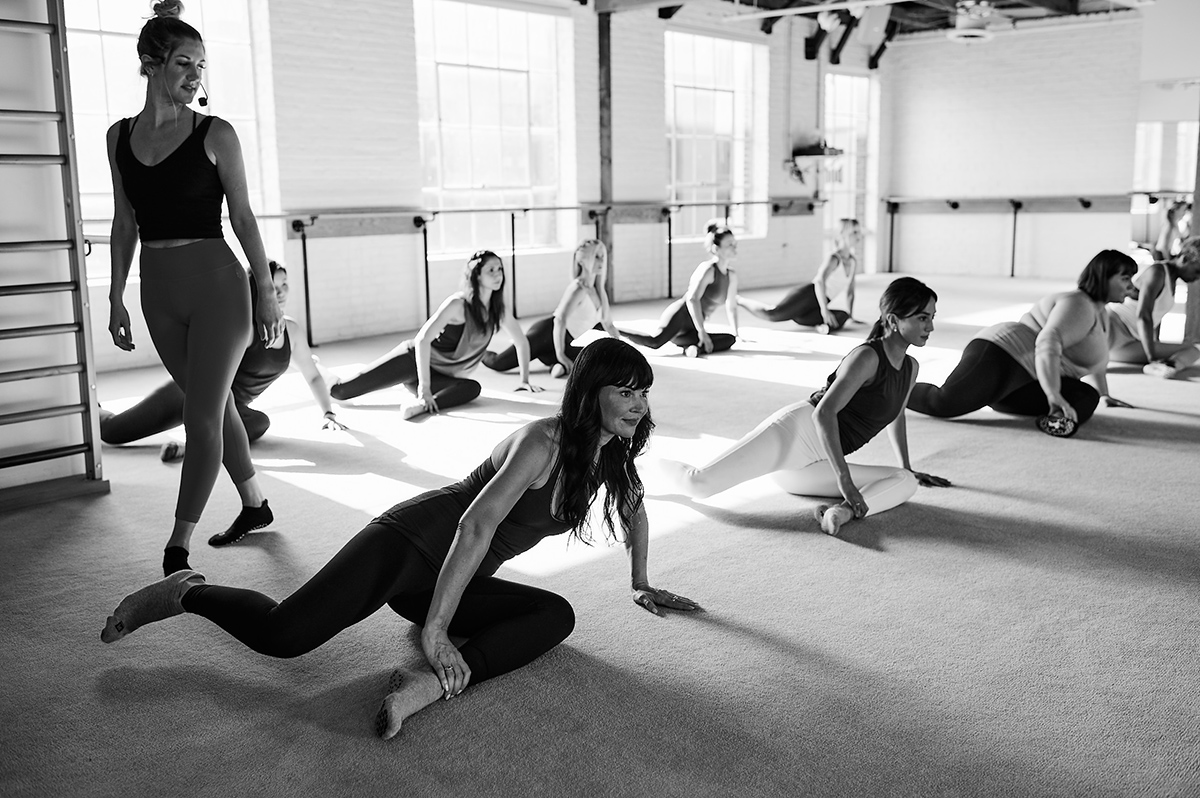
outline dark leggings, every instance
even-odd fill
[[[165,250],[141,246],[140,262],[142,308],[148,331],[163,364],[187,397],[182,414],[189,444],[182,468],[175,517],[179,521],[198,522],[223,464],[237,484],[254,476],[245,429],[241,425],[230,389],[238,366],[253,335],[250,288],[246,272],[222,238],[206,240]]]
[[[764,309],[767,320],[774,322],[791,320],[800,325],[807,326],[816,326],[824,323],[814,285],[810,283],[794,289],[786,295],[772,308]],[[830,310],[837,324],[830,329],[841,329],[849,318],[849,313],[841,310]]]
[[[553,316],[534,322],[525,333],[529,343],[531,360],[537,360],[552,368],[558,361],[553,339]],[[510,346],[501,353],[487,352],[484,356],[482,363],[489,368],[498,371],[507,371],[516,367],[518,363],[515,346]],[[577,358],[581,348],[566,343],[566,353],[572,361]],[[598,323],[593,329],[603,329],[602,325]]]
[[[410,621],[422,627],[426,621],[438,574],[404,535],[383,524],[371,523],[355,536],[315,576],[280,603],[252,590],[203,584],[189,589],[182,602],[186,611],[207,618],[254,651],[272,657],[291,658],[314,650],[342,631],[373,614],[385,604]],[[477,576],[468,583],[448,630],[452,636],[470,638],[458,649],[471,670],[472,685],[524,666],[566,639],[574,628],[575,616],[569,602],[555,593],[489,576]]]
[[[116,445],[129,443],[176,427],[183,424],[184,392],[173,382],[167,382],[149,394],[136,405],[120,413],[101,419],[100,425],[101,437],[105,443]],[[250,443],[262,437],[271,425],[267,414],[235,401],[236,409]],[[224,459],[229,460],[227,451]]]
[[[698,344],[699,336],[686,303],[686,298],[680,298],[671,303],[662,314],[659,323],[659,332],[654,335],[646,335],[619,329],[621,335],[637,344],[656,350],[669,341],[683,348]],[[712,342],[712,352],[718,352],[730,349],[737,340],[734,335],[726,333],[713,333],[709,336]]]
[[[929,383],[919,383],[914,386],[907,407],[917,412],[944,418],[960,416],[988,406],[1000,412],[1025,416],[1039,416],[1049,412],[1049,405],[1040,384],[1015,360],[996,343],[980,339],[972,339],[968,344],[958,365],[940,388]],[[1076,411],[1080,425],[1090,419],[1098,406],[1100,397],[1095,389],[1077,379],[1063,376],[1061,380],[1060,390],[1064,398]]]
[[[330,388],[330,394],[334,399],[345,400],[399,384],[403,385],[416,394],[419,386],[415,350],[411,347],[376,363],[351,379],[334,383]],[[430,367],[430,388],[439,409],[445,409],[467,403],[478,397],[481,392],[481,385],[473,380],[448,376]]]

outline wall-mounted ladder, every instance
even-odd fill
[[[100,492],[108,489],[103,480],[96,412],[97,406],[88,292],[84,256],[74,129],[72,119],[63,0],[46,0],[47,23],[0,19],[0,32],[46,36],[53,80],[54,110],[0,109],[0,121],[7,123],[54,124],[57,130],[58,152],[53,154],[22,154],[0,153],[0,187],[7,185],[11,191],[15,181],[3,179],[4,168],[37,166],[55,169],[60,173],[66,235],[64,239],[0,241],[0,263],[24,253],[64,251],[68,259],[67,279],[61,279],[61,267],[46,282],[4,283],[4,275],[18,270],[0,267],[0,297],[9,297],[70,293],[72,313],[70,321],[13,327],[0,322],[0,340],[28,339],[43,336],[69,335],[74,337],[74,363],[49,363],[30,368],[0,372],[0,384],[77,374],[77,399],[62,400],[62,388],[46,392],[61,397],[45,401],[42,407],[0,414],[0,434],[14,426],[49,418],[73,416],[80,420],[82,442],[76,434],[31,450],[0,456],[0,470],[82,454],[84,463],[83,480],[93,484],[81,492]],[[11,442],[19,437],[11,432],[3,436]]]

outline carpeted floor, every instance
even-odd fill
[[[746,341],[729,353],[696,362],[669,346],[649,356],[657,374],[652,401],[658,431],[644,470],[650,493],[652,582],[698,600],[708,612],[655,618],[628,600],[628,567],[621,546],[583,547],[549,539],[501,572],[561,593],[575,606],[579,624],[569,641],[531,665],[420,713],[388,744],[373,737],[372,721],[392,667],[420,655],[412,627],[385,609],[305,658],[276,661],[251,653],[199,618],[188,616],[144,628],[114,646],[98,641],[105,616],[127,592],[157,578],[180,468],[158,462],[156,440],[103,451],[111,495],[19,510],[0,517],[0,681],[0,795],[829,796],[1200,796],[1200,631],[1200,536],[1196,533],[1200,386],[1191,380],[1159,381],[1122,367],[1109,376],[1113,393],[1138,409],[1102,409],[1075,440],[1055,440],[1034,431],[1031,421],[983,411],[953,422],[908,416],[914,465],[955,481],[951,489],[922,489],[908,505],[848,527],[844,539],[824,537],[808,514],[816,501],[785,495],[763,478],[699,503],[661,492],[653,462],[659,456],[703,462],[779,406],[806,394],[866,332],[865,326],[832,338],[743,318]],[[482,400],[440,416],[406,423],[394,413],[400,389],[373,395],[339,412],[351,431],[326,433],[299,374],[290,372],[258,402],[275,423],[253,454],[278,520],[233,548],[215,550],[202,543],[237,513],[237,494],[223,476],[198,529],[192,562],[214,582],[250,586],[281,598],[305,580],[375,513],[408,496],[463,476],[512,429],[555,410],[563,384],[540,372],[543,395],[514,394],[515,377],[484,372]],[[940,382],[974,329],[1018,313],[1060,284],[938,277],[939,328],[920,358],[923,378]],[[101,374],[100,397],[111,410],[126,406],[163,378],[160,371]],[[346,374],[394,344],[395,337],[319,347],[324,366]],[[663,302],[618,306],[621,323],[650,328]],[[857,316],[870,318],[886,276],[865,278]],[[883,435],[851,459],[892,463]],[[1183,317],[1170,317],[1164,337],[1178,339]]]

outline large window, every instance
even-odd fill
[[[831,244],[840,227],[839,219],[850,218],[859,220],[864,232],[864,248],[870,247],[872,251],[858,253],[861,263],[873,263],[874,232],[878,205],[872,110],[872,79],[866,76],[832,73],[826,73],[824,85],[824,135],[829,146],[844,151],[833,166],[824,172],[822,188],[826,201],[824,208],[824,229],[827,243]]]
[[[114,208],[106,145],[106,129],[119,119],[136,115],[145,105],[146,80],[140,76],[136,40],[149,14],[149,4],[138,0],[64,0],[82,217],[85,221],[85,235],[108,235]],[[263,183],[248,0],[188,0],[182,20],[196,28],[204,39],[208,66],[202,81],[212,100],[205,112],[218,114],[235,126],[242,146],[251,205],[260,212],[268,210],[263,207]],[[98,248],[88,260],[90,273],[96,277],[107,277],[109,267],[105,248]]]
[[[724,217],[728,208],[729,224],[741,234],[765,234],[766,206],[748,206],[736,204],[767,199],[767,126],[768,51],[765,45],[670,31],[665,34],[666,122],[670,168],[670,198],[673,203],[703,203],[679,210],[679,235],[688,236],[701,235],[708,219]]]
[[[573,126],[571,21],[565,17],[445,0],[414,0],[419,88],[421,158],[423,169],[423,204],[432,209],[475,209],[569,205],[575,200],[567,172],[573,161]],[[455,253],[507,247],[512,235],[508,212],[442,213],[429,228],[431,252]],[[559,247],[560,213],[542,211],[518,214],[515,233],[517,247]]]

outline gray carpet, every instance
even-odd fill
[[[1183,796],[1200,794],[1200,666],[1196,657],[1200,603],[1200,541],[1196,532],[1200,386],[1191,380],[1159,381],[1120,367],[1109,377],[1114,393],[1138,409],[1104,409],[1074,440],[1055,440],[1034,431],[1031,421],[982,411],[957,421],[908,418],[914,464],[955,482],[953,489],[922,489],[908,505],[847,527],[844,540],[824,537],[808,514],[816,501],[784,495],[764,478],[699,503],[662,493],[653,464],[659,456],[703,461],[826,375],[866,328],[827,338],[790,327],[746,322],[746,341],[731,353],[693,362],[669,346],[650,356],[658,377],[651,402],[659,430],[644,469],[651,495],[651,581],[700,601],[707,613],[654,618],[628,601],[628,566],[620,546],[582,547],[551,539],[507,566],[501,574],[560,592],[577,608],[578,628],[565,644],[531,665],[417,714],[389,744],[373,737],[372,720],[392,667],[420,655],[412,627],[385,609],[305,658],[275,661],[253,654],[198,617],[186,616],[142,629],[114,646],[97,639],[105,616],[125,593],[157,577],[180,470],[157,461],[158,443],[104,450],[111,495],[19,510],[0,517],[0,670],[3,687],[0,762],[1,795],[834,796]],[[223,476],[197,533],[193,564],[214,582],[250,586],[280,598],[305,580],[379,509],[464,474],[521,422],[553,412],[563,384],[539,373],[544,395],[512,394],[515,377],[486,373],[480,402],[415,423],[396,420],[399,391],[383,392],[341,412],[351,432],[325,433],[298,374],[292,372],[260,400],[275,424],[253,452],[277,522],[229,550],[202,544],[237,513],[237,495]],[[923,377],[940,380],[973,330],[1059,285],[932,278],[941,296],[938,331],[921,358]],[[153,371],[101,375],[104,406],[119,410],[161,378]],[[324,366],[347,373],[387,348],[392,338],[320,347]],[[650,327],[662,303],[619,306],[622,324]],[[851,458],[859,462],[893,462],[882,437]],[[863,287],[858,316],[866,317],[887,279],[876,276]]]

